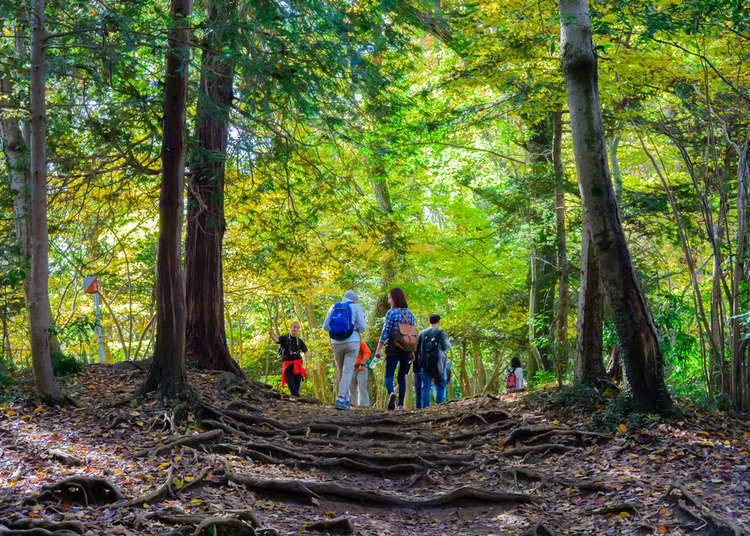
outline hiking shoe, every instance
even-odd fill
[[[396,401],[397,399],[395,393],[391,393],[388,400],[388,404],[387,406],[389,410],[394,410],[396,406]]]
[[[345,400],[341,399],[337,399],[334,404],[334,408],[341,410],[349,410],[350,406]]]

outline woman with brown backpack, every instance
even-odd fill
[[[406,390],[406,376],[409,370],[410,364],[414,359],[414,352],[416,348],[417,332],[415,325],[414,315],[408,309],[407,301],[403,292],[400,288],[394,288],[389,291],[387,298],[391,309],[386,313],[383,329],[375,353],[376,358],[381,358],[381,349],[385,345],[385,385],[389,394],[388,409],[393,410],[396,406],[396,396],[394,392],[394,375],[398,365],[398,409],[402,411]]]

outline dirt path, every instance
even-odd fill
[[[672,534],[703,535],[745,534],[750,523],[750,434],[747,424],[717,415],[692,414],[677,422],[654,422],[647,426],[608,434],[589,431],[580,416],[557,420],[517,399],[486,397],[457,401],[420,411],[388,412],[361,409],[344,412],[310,401],[292,400],[257,383],[225,386],[221,374],[191,372],[191,381],[204,402],[200,409],[164,408],[154,401],[139,405],[127,400],[144,377],[141,370],[97,365],[66,381],[82,407],[62,410],[47,409],[22,396],[0,407],[0,534],[303,534],[350,533],[366,535]]]

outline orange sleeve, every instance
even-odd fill
[[[371,355],[371,351],[370,349],[364,341],[360,341],[360,353],[362,356],[362,361],[368,361]]]

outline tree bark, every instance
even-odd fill
[[[64,400],[54,379],[49,346],[50,310],[48,290],[48,253],[47,202],[46,121],[45,82],[46,69],[45,62],[45,0],[33,0],[31,4],[30,24],[31,32],[30,141],[30,200],[29,237],[30,251],[29,318],[32,365],[37,391],[44,402],[51,405],[62,403]]]
[[[232,85],[233,62],[224,55],[220,56],[222,30],[221,13],[235,11],[232,3],[219,5],[216,0],[208,0],[206,7],[207,35],[202,45],[201,76],[196,123],[196,146],[189,177],[187,227],[185,244],[186,360],[195,364],[198,369],[225,370],[244,378],[242,370],[229,353],[225,332],[222,257],[222,245],[225,228],[223,192],[228,131],[228,115],[233,96]],[[223,18],[229,20],[228,13]]]
[[[664,365],[655,327],[643,293],[637,280],[618,213],[617,205],[609,173],[598,91],[598,77],[596,59],[593,50],[588,5],[586,0],[558,0],[561,22],[561,50],[562,66],[566,84],[577,173],[584,209],[588,211],[592,243],[599,263],[603,285],[623,352],[625,366],[635,407],[647,411],[665,411],[671,409],[673,404],[664,381]]]
[[[552,114],[553,126],[553,166],[555,177],[556,250],[557,254],[558,286],[558,300],[557,323],[556,367],[558,384],[562,386],[562,377],[567,367],[567,323],[569,307],[569,289],[567,251],[565,223],[565,196],[563,170],[561,154],[562,123],[561,118],[562,112],[556,112]]]
[[[163,132],[161,158],[162,166],[162,179],[159,206],[159,236],[157,248],[156,285],[157,318],[156,323],[156,341],[152,366],[142,388],[143,392],[156,391],[160,397],[175,398],[184,395],[188,386],[185,367],[185,302],[184,285],[180,255],[180,244],[183,208],[185,145],[185,115],[188,71],[190,48],[189,44],[190,30],[188,19],[192,9],[192,0],[171,0],[171,22],[168,34],[168,47],[166,59],[163,112]]]
[[[29,235],[30,221],[30,181],[29,177],[30,167],[28,148],[18,118],[4,114],[0,119],[0,136],[2,140],[12,200],[14,225],[19,256],[25,274],[23,282],[24,299],[28,312],[30,300],[29,288],[30,280],[30,239]],[[50,327],[48,336],[50,356],[61,354],[61,349],[54,327],[54,317],[50,306],[48,313]],[[12,79],[8,71],[0,79],[0,95],[9,103],[14,103],[14,96],[12,90]],[[15,55],[21,60],[24,50],[23,39],[20,32],[16,30],[15,47]]]
[[[603,298],[599,275],[599,269],[591,242],[591,237],[586,214],[584,210],[582,230],[581,261],[581,270],[577,317],[577,347],[574,374],[574,380],[576,384],[593,384],[597,379],[605,377],[605,371],[602,356]]]

